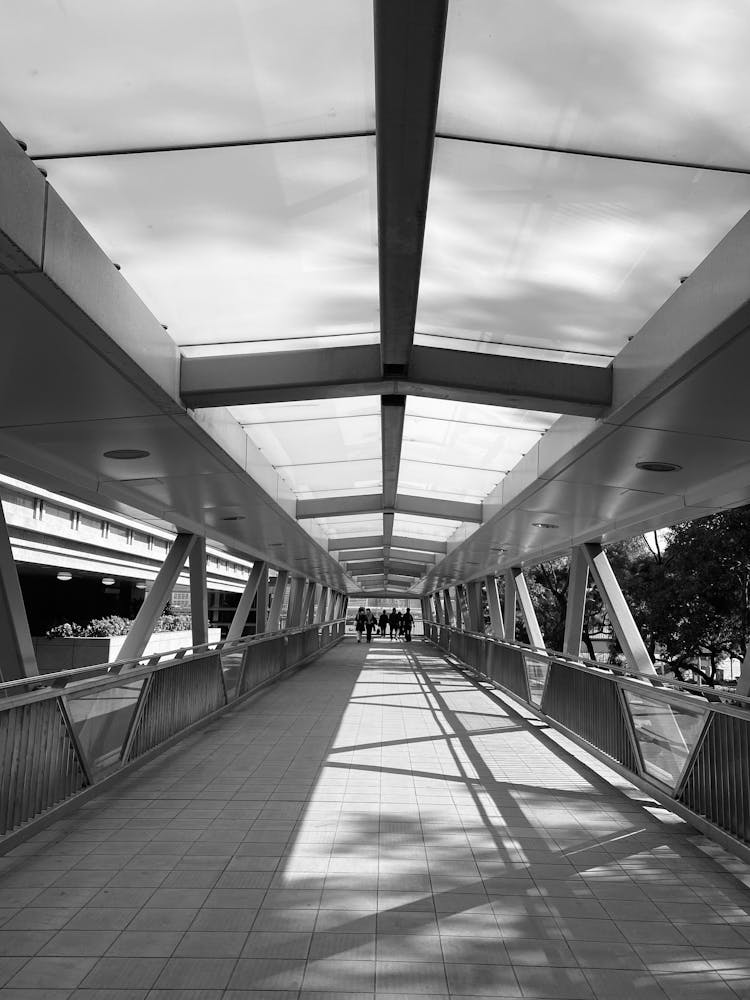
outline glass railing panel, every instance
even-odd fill
[[[549,668],[549,660],[545,657],[524,650],[523,655],[529,689],[530,697],[533,704],[540,706],[541,704]]]
[[[76,735],[84,753],[95,773],[107,772],[118,764],[144,682],[143,678],[109,688],[68,695],[66,699],[68,710]]]
[[[624,693],[631,715],[646,772],[664,784],[674,788],[679,780],[689,755],[700,735],[707,715],[707,710],[675,702],[671,703],[626,689]]]

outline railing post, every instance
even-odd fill
[[[501,639],[505,639],[505,630],[496,577],[488,575],[485,579],[485,587],[487,595],[491,628],[494,636]]]
[[[175,584],[191,551],[197,536],[193,534],[181,533],[176,536],[152,587],[127,634],[119,655],[120,660],[136,659],[141,656],[166,603],[169,599]]]
[[[588,582],[588,564],[581,546],[577,546],[572,550],[570,559],[566,617],[563,650],[567,654],[579,658],[585,611],[586,593]]]
[[[189,559],[191,618],[192,645],[202,645],[208,643],[208,597],[207,582],[206,541],[204,536],[197,536],[190,552]]]
[[[0,503],[0,681],[10,681],[38,675],[39,673],[16,566],[13,557],[6,521]]]
[[[265,562],[259,560],[254,563],[229,628],[226,639],[230,640],[239,639],[242,635],[249,616],[253,600],[259,591],[259,587],[262,576],[267,573],[267,567]],[[259,606],[256,618],[256,623],[260,620],[261,616]]]
[[[511,571],[513,575],[515,590],[531,645],[538,648],[545,649],[545,644],[541,631],[523,570],[519,567],[513,567]]]
[[[621,647],[631,667],[641,674],[655,675],[656,671],[607,557],[599,543],[586,543],[582,547],[587,562]]]

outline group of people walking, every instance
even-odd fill
[[[403,638],[410,642],[414,619],[408,607],[403,613],[394,607],[389,615],[384,609],[378,615],[369,608],[360,607],[355,618],[355,628],[358,636],[357,643],[361,642],[363,634],[365,634],[367,643],[371,642],[373,633],[377,628],[377,634],[384,637],[390,629],[390,639]]]

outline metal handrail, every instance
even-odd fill
[[[648,684],[657,694],[660,687],[672,689],[673,693],[684,693],[698,696],[709,702],[731,702],[734,707],[741,706],[750,710],[750,696],[744,696],[732,691],[725,691],[719,688],[711,688],[658,675],[643,674],[633,668],[616,664],[604,663],[525,643],[505,639],[437,622],[425,622],[429,626],[446,629],[455,634],[468,636],[513,649],[517,649],[580,669],[594,670],[600,673],[611,673],[641,684]]]
[[[187,663],[210,652],[220,653],[226,650],[243,650],[250,646],[273,640],[281,635],[288,636],[343,623],[344,617],[332,620],[263,633],[229,640],[203,643],[136,657],[35,675],[10,681],[0,682],[0,710],[8,706],[12,697],[12,704],[20,704],[19,699],[13,697],[16,688],[25,690],[31,687],[38,689],[28,694],[42,694],[39,689],[50,688],[49,694],[53,696],[69,689],[68,684],[75,684],[77,692],[81,690],[83,681],[102,679],[111,682],[122,683],[124,670],[129,667],[127,679],[135,679],[160,667],[173,666],[176,658],[181,662]]]

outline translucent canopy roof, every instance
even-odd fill
[[[696,0],[500,3],[495,0],[450,0],[442,60],[431,65],[440,84],[416,106],[409,103],[420,88],[398,87],[390,101],[376,85],[406,62],[415,74],[423,56],[394,31],[391,53],[382,18],[401,5],[373,5],[371,0],[168,0],[111,5],[97,0],[7,0],[3,7],[0,120],[27,148],[48,179],[166,329],[182,355],[182,369],[218,372],[227,383],[240,368],[244,382],[222,402],[278,476],[263,468],[269,494],[283,495],[291,533],[304,539],[289,513],[316,539],[381,539],[386,565],[391,537],[460,543],[496,502],[498,486],[562,415],[603,417],[607,404],[579,388],[590,380],[604,384],[611,361],[750,208],[750,130],[748,126],[750,19],[744,5]],[[180,400],[187,410],[214,403],[216,383],[194,407],[183,382]],[[404,5],[404,32],[431,7]],[[204,508],[222,506],[207,487]],[[438,101],[434,148],[431,113]],[[414,138],[427,119],[429,135]]]
[[[746,4],[735,2],[717,4],[709,0],[674,0],[583,3],[537,0],[533,3],[498,3],[494,0],[451,0],[449,5],[438,114],[437,131],[518,143],[552,145],[634,156],[746,167],[750,150],[746,97],[750,89],[750,64],[747,58],[750,29]]]
[[[415,397],[409,397],[406,405],[399,485],[402,492],[413,495],[481,502],[507,473],[534,444],[555,419],[557,415],[521,411],[479,404]]]
[[[555,351],[614,356],[698,264],[729,229],[737,223],[750,205],[750,176],[698,171],[677,167],[438,139],[435,146],[416,326],[421,333]]]
[[[213,0],[209,5],[201,0],[134,0],[117,5],[88,0],[61,3],[57,0],[3,0],[4,55],[0,72],[4,124],[16,135],[23,136],[34,154],[45,154],[333,134],[374,128],[375,116],[372,4],[367,0],[242,0]]]
[[[380,408],[378,396],[233,407],[233,412],[255,444],[288,483],[301,500],[342,494],[359,495],[377,493],[382,489],[382,465],[380,451]]]

